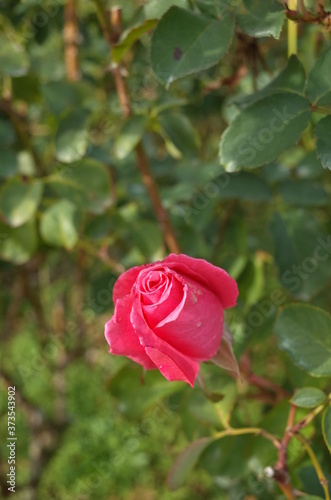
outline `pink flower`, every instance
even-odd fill
[[[140,364],[146,369],[158,369],[167,380],[182,380],[193,386],[199,369],[199,363],[213,358],[218,351],[223,331],[224,309],[235,306],[238,293],[237,285],[234,279],[229,276],[226,271],[213,265],[202,259],[193,258],[183,254],[170,254],[165,260],[146,265],[135,267],[122,274],[115,284],[113,292],[115,307],[114,316],[105,324],[105,336],[110,346],[109,353],[126,356]]]

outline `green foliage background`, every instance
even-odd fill
[[[225,428],[230,420],[233,428],[261,427],[281,438],[286,426],[290,399],[296,389],[305,388],[291,400],[297,405],[297,420],[322,403],[330,389],[331,363],[331,287],[330,167],[331,163],[331,58],[330,35],[323,23],[299,23],[299,55],[287,58],[287,22],[284,4],[271,0],[180,0],[121,1],[123,32],[120,38],[111,40],[111,52],[104,30],[110,27],[101,1],[74,1],[78,31],[76,77],[71,79],[65,57],[68,47],[64,40],[69,1],[0,0],[0,181],[1,357],[1,436],[7,433],[7,385],[15,385],[17,394],[17,499],[205,499],[285,498],[274,480],[263,473],[278,460],[274,447],[260,436],[234,436],[215,441],[200,454],[197,471],[188,475],[176,468],[182,488],[170,492],[165,481],[174,458],[191,442]],[[102,331],[113,310],[111,294],[116,277],[126,268],[164,258],[169,251],[137,165],[136,148],[142,144],[182,252],[195,257],[204,258],[225,269],[237,280],[240,292],[238,307],[228,312],[227,320],[234,335],[234,351],[241,363],[243,382],[237,382],[226,372],[209,364],[202,367],[206,390],[168,382],[158,373],[145,373],[128,360],[109,356]],[[300,442],[292,440],[288,450],[289,474],[295,487],[313,498],[325,495],[312,464]],[[331,410],[319,414],[302,432],[311,444],[326,477],[330,480]],[[114,77],[116,63],[127,87],[133,113],[124,119]],[[1,476],[7,477],[7,450],[1,446]],[[306,2],[307,12],[316,17],[313,1]],[[2,497],[8,495],[6,479],[1,479]],[[272,383],[261,388],[261,379]]]

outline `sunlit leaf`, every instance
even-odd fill
[[[40,202],[43,190],[43,185],[39,180],[25,181],[16,178],[8,181],[4,186],[1,192],[0,199],[0,212],[7,223],[13,227],[16,227],[21,225],[28,221],[34,214]]]
[[[61,200],[56,203],[46,210],[41,216],[40,227],[41,235],[45,242],[51,245],[58,246],[62,246],[69,250],[74,247],[78,240],[78,235],[79,215],[76,206],[68,200]]]
[[[324,392],[317,388],[313,387],[307,387],[297,390],[291,399],[291,403],[299,407],[306,408],[313,408],[321,404],[325,400],[325,396]]]

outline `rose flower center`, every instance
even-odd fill
[[[166,273],[160,270],[154,270],[149,272],[145,275],[141,281],[140,287],[140,292],[142,295],[142,302],[147,305],[154,304],[158,302],[169,285],[169,279]]]

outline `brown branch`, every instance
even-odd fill
[[[284,399],[289,397],[290,395],[287,391],[273,382],[268,379],[259,376],[254,373],[252,373],[248,375],[247,380],[249,383],[261,389],[262,389],[273,392],[276,396],[278,401],[282,401]]]
[[[203,87],[202,91],[204,95],[218,90],[223,87],[227,87],[231,89],[236,87],[240,82],[248,73],[248,69],[247,65],[240,65],[235,71],[232,75],[223,78],[219,80],[215,81],[209,83]]]
[[[94,245],[91,245],[88,240],[82,240],[77,243],[76,247],[78,250],[82,250],[88,254],[93,256],[99,259],[107,265],[117,273],[122,274],[126,270],[124,266],[108,255],[108,250],[106,246],[99,249],[95,248]]]
[[[287,4],[285,3],[286,8],[285,13],[288,19],[300,23],[320,24],[325,26],[327,28],[331,26],[331,12],[325,11],[322,3],[319,4],[319,9],[317,13],[313,13],[306,10],[303,12],[297,10],[293,10],[289,9]]]
[[[287,449],[290,441],[292,437],[290,431],[293,426],[296,412],[296,407],[291,404],[290,408],[286,427],[283,438],[281,441],[280,446],[278,452],[278,459],[273,469],[273,477],[278,484],[287,499],[291,500],[295,498],[294,489],[291,483],[288,471],[287,464]]]
[[[315,408],[310,412],[303,418],[292,427],[289,431],[292,435],[297,433],[302,429],[311,423],[314,419],[324,408],[324,404],[321,404]]]
[[[122,32],[122,12],[121,7],[115,6],[111,9],[110,17],[111,33],[112,44],[116,44],[119,40]]]
[[[249,383],[248,384],[258,388],[261,392],[259,394],[260,396],[264,395],[267,397],[272,396],[274,405],[278,402],[290,397],[291,395],[290,393],[274,382],[264,377],[262,377],[254,373],[251,369],[251,365],[250,352],[246,351],[243,355],[240,360],[240,372],[245,380]]]
[[[136,147],[137,160],[138,166],[142,175],[142,178],[155,210],[157,218],[163,232],[165,240],[170,250],[175,253],[180,253],[180,249],[170,221],[166,209],[163,207],[155,180],[151,172],[148,158],[141,142]]]
[[[329,498],[326,479],[322,471],[310,446],[300,434],[299,431],[313,421],[316,416],[325,408],[325,403],[318,406],[308,413],[305,417],[295,424],[295,419],[297,408],[295,405],[291,404],[289,411],[287,423],[280,445],[278,452],[278,459],[274,467],[273,467],[271,476],[275,479],[282,490],[287,499],[291,500],[295,498],[294,490],[289,477],[287,462],[287,452],[289,444],[292,438],[297,438],[303,443],[313,463],[322,486],[326,493],[326,498]]]
[[[115,82],[115,85],[118,97],[121,107],[124,118],[129,118],[132,112],[131,107],[131,103],[130,103],[128,91],[126,87],[125,81],[122,74],[120,64],[114,68],[112,70]]]
[[[66,74],[69,81],[75,81],[79,80],[80,75],[78,63],[78,45],[79,41],[78,18],[76,10],[76,0],[67,0],[64,9],[64,22],[63,37],[65,46],[64,53],[66,70]]]
[[[321,12],[321,10],[324,10],[324,0],[317,0],[315,3],[315,8],[316,12]]]
[[[155,179],[151,171],[147,155],[141,142],[135,148],[137,160],[137,165],[141,173],[143,182],[153,205],[157,219],[164,236],[164,239],[170,251],[176,253],[180,253],[180,248],[167,211],[163,206]],[[101,19],[102,15],[106,13],[102,0],[95,0],[97,5],[99,19],[104,33],[111,48],[118,40],[120,36],[122,28],[121,17],[121,9],[115,6],[111,11],[111,16],[110,23],[103,19]],[[112,68],[117,93],[124,118],[130,117],[132,110],[129,93],[124,79],[120,65],[114,65]]]

